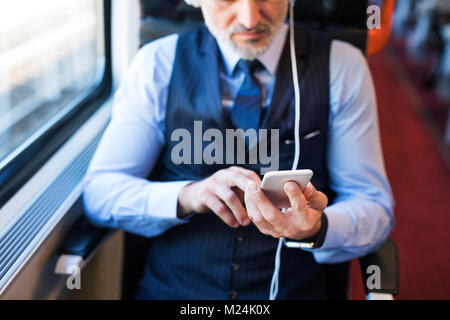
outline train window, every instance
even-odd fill
[[[69,1],[51,0],[16,0],[0,2],[0,181],[1,189],[6,190],[3,185],[21,170],[21,181],[15,181],[15,188],[23,182],[24,174],[22,168],[32,160],[39,158],[44,161],[67,139],[70,133],[66,130],[65,137],[56,141],[57,131],[61,132],[63,126],[72,127],[72,134],[76,129],[73,124],[73,119],[83,113],[79,109],[85,100],[92,99],[94,93],[98,96],[100,87],[105,88],[106,75],[109,63],[109,30],[110,0],[73,0]],[[7,196],[3,190],[0,194],[0,205]],[[50,146],[46,157],[43,156],[46,142]],[[71,120],[73,125],[67,125]]]
[[[49,121],[64,110],[68,102],[97,82],[104,67],[104,55],[102,33],[98,31],[102,26],[98,18],[98,2],[91,0],[73,0],[69,1],[51,0],[17,0],[0,2],[0,142],[0,160],[2,160],[43,127]]]

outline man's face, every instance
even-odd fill
[[[228,44],[244,59],[251,60],[256,58],[266,51],[270,45],[273,39],[286,19],[288,4],[288,0],[202,0],[202,9],[206,24],[213,35],[219,40]]]

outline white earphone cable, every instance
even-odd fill
[[[297,169],[300,157],[300,113],[301,109],[300,102],[300,87],[298,79],[298,74],[296,54],[295,44],[294,21],[294,8],[295,0],[290,0],[289,18],[290,22],[290,50],[292,67],[292,71],[295,99],[295,150],[294,159],[292,167],[292,171]],[[279,287],[279,272],[281,263],[280,260],[282,247],[285,239],[284,238],[280,238],[278,243],[277,250],[275,257],[275,264],[274,271],[271,282],[269,300],[275,300],[277,296]]]

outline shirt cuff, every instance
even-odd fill
[[[326,214],[328,222],[328,226],[325,238],[322,246],[315,251],[325,250],[330,249],[339,249],[343,247],[347,241],[353,224],[350,217],[346,214],[342,212],[342,209],[336,206],[332,206],[325,209],[324,213]]]
[[[187,219],[179,219],[177,215],[178,203],[178,198],[181,191],[184,187],[193,182],[194,181],[178,181],[176,182],[166,182],[156,183],[151,187],[155,187],[152,191],[148,201],[148,208],[147,212],[151,215],[166,219],[172,219],[179,222],[185,222]]]

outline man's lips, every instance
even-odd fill
[[[249,32],[240,32],[233,34],[236,36],[241,39],[246,40],[252,40],[260,38],[265,35],[266,31],[253,31]]]

